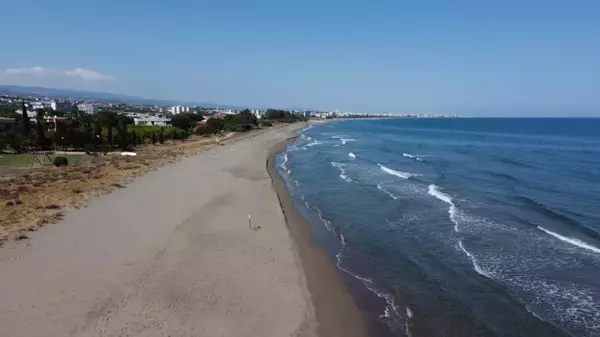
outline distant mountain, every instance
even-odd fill
[[[195,102],[188,102],[173,100],[166,100],[150,99],[132,96],[123,95],[108,93],[89,91],[66,89],[38,87],[21,86],[11,85],[0,85],[0,94],[11,94],[24,95],[26,94],[40,96],[68,98],[84,100],[119,102],[132,104],[165,105],[193,105],[210,107],[229,108],[240,108],[234,106],[218,104]]]

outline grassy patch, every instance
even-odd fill
[[[0,166],[17,167],[25,167],[32,166],[32,161],[34,167],[42,166],[40,162],[44,165],[52,165],[52,161],[56,157],[60,156],[64,156],[59,153],[46,156],[47,155],[35,155],[39,159],[34,158],[32,154],[0,154]],[[70,155],[66,155],[68,160],[69,164],[74,164],[91,160],[92,156],[86,155]],[[50,159],[49,161],[48,156]]]

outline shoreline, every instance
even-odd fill
[[[275,157],[285,149],[288,145],[298,137],[297,135],[273,145],[269,151],[266,163],[266,168],[272,182],[272,188],[276,192],[285,220],[290,235],[304,276],[318,324],[317,329],[318,337],[335,337],[339,336],[356,337],[364,337],[369,335],[367,321],[364,314],[359,308],[332,260],[328,256],[323,247],[314,241],[312,230],[309,223],[298,211],[295,207],[287,189],[285,182],[275,169],[274,162]]]

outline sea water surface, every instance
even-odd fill
[[[276,159],[277,170],[284,177],[297,208],[310,222],[316,239],[336,262],[361,308],[373,322],[375,336],[600,336],[600,123],[600,119],[385,119],[335,122],[310,127]]]

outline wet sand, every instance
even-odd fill
[[[293,239],[303,267],[308,287],[316,313],[316,318],[319,323],[317,330],[320,337],[331,337],[338,336],[359,337],[368,335],[368,326],[364,315],[358,308],[339,273],[338,269],[322,247],[314,241],[310,225],[296,209],[289,195],[285,182],[279,175],[274,166],[274,157],[286,148],[287,144],[294,141],[295,136],[285,141],[281,142],[272,148],[267,161],[267,169],[273,181],[273,187],[277,193],[291,235]]]

